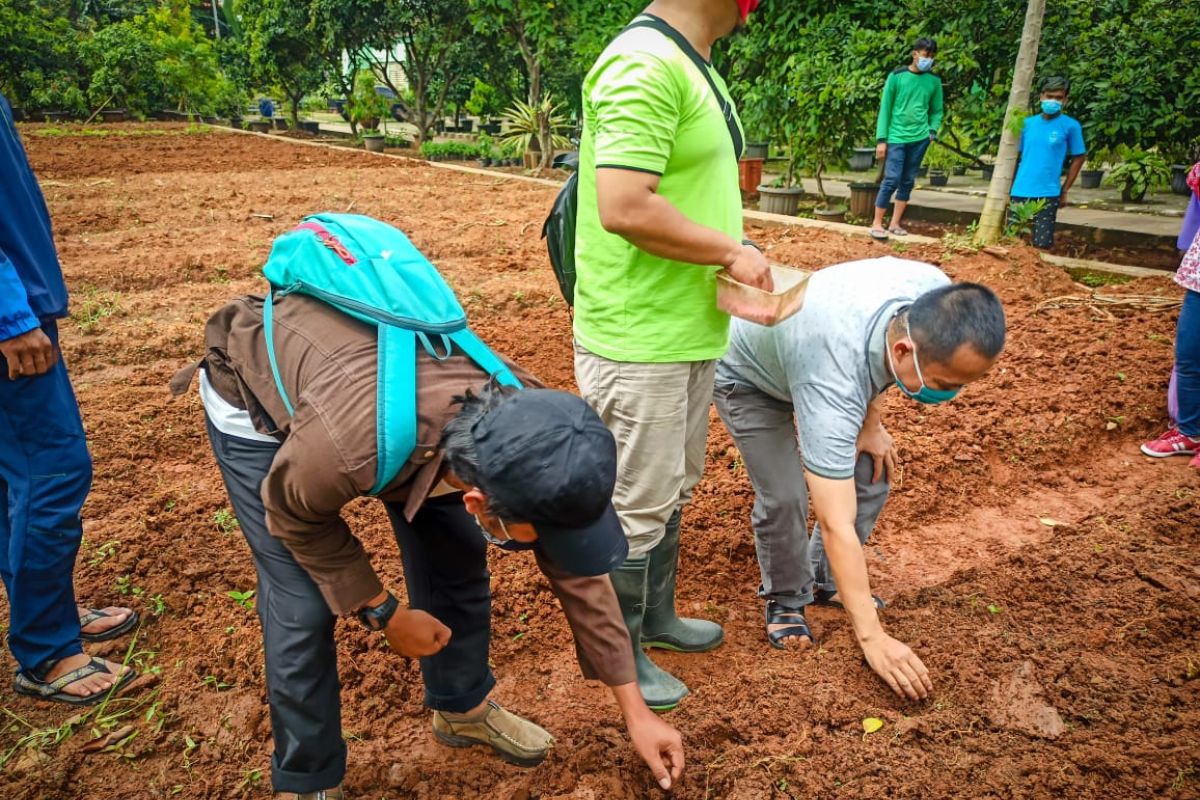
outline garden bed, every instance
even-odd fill
[[[1085,306],[1039,309],[1046,299],[1092,291],[1018,246],[1004,257],[910,245],[902,254],[939,263],[957,279],[985,281],[1003,296],[1010,319],[1010,346],[995,372],[946,407],[922,407],[890,396],[885,414],[906,468],[867,552],[875,588],[890,600],[884,623],[919,652],[933,673],[935,695],[923,705],[899,701],[868,671],[842,614],[823,608],[810,616],[822,647],[802,653],[773,651],[765,644],[749,515],[752,495],[739,457],[714,414],[705,478],[685,516],[680,607],[726,624],[726,643],[711,655],[654,655],[694,690],[669,719],[685,736],[689,771],[674,796],[683,798],[950,797],[1196,797],[1200,748],[1196,475],[1179,459],[1151,462],[1137,453],[1137,442],[1161,430],[1175,316],[1145,311],[1111,320]],[[573,388],[570,325],[538,236],[554,187],[213,130],[184,137],[40,137],[27,125],[27,148],[45,189],[74,303],[61,332],[97,466],[76,582],[80,596],[93,603],[128,602],[148,620],[135,647],[138,666],[159,671],[156,685],[133,696],[144,703],[122,719],[89,719],[55,745],[53,732],[73,713],[1,693],[0,757],[15,748],[0,772],[13,797],[269,798],[269,734],[257,618],[227,593],[254,589],[254,571],[207,447],[197,396],[171,400],[165,385],[176,369],[201,355],[204,319],[233,296],[263,290],[258,272],[272,240],[305,214],[325,210],[372,214],[401,226],[455,286],[482,337],[557,388]],[[565,622],[530,557],[496,552],[493,557],[495,698],[551,728],[558,744],[542,767],[521,771],[478,750],[451,751],[433,742],[416,664],[390,655],[350,620],[338,624],[349,788],[355,798],[638,798],[660,796],[625,738],[618,712],[603,687],[580,680]],[[818,229],[750,228],[773,260],[809,269],[894,250]],[[395,545],[379,506],[362,500],[346,514],[389,584],[403,586]],[[1135,280],[1104,292],[1180,297],[1166,277]],[[93,726],[105,734],[129,726],[107,751],[89,752]],[[883,719],[883,730],[864,736],[866,717]],[[88,649],[121,657],[123,642]]]

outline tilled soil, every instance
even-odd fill
[[[925,407],[891,398],[886,419],[903,455],[904,472],[867,551],[874,587],[890,600],[883,619],[890,632],[914,647],[932,671],[936,693],[922,704],[895,699],[864,663],[844,615],[824,608],[810,612],[819,648],[779,653],[765,645],[749,516],[752,494],[741,461],[714,413],[706,476],[685,516],[680,608],[724,623],[728,641],[711,655],[654,655],[694,691],[667,719],[685,735],[689,770],[674,796],[686,798],[941,797],[1196,797],[1200,791],[1200,570],[1197,566],[1197,475],[1180,459],[1149,461],[1136,445],[1162,428],[1176,314],[1133,310],[1114,319],[1086,306],[1038,308],[1044,300],[1090,292],[1022,247],[997,256],[928,246],[902,252],[940,265],[956,279],[983,281],[1001,293],[1010,317],[1010,344],[996,371],[946,407]],[[323,210],[369,213],[402,227],[453,283],[483,338],[558,388],[573,389],[569,323],[538,237],[553,187],[233,133],[98,138],[40,137],[33,125],[23,131],[49,203],[74,305],[62,333],[97,468],[76,579],[79,596],[92,604],[129,603],[146,617],[131,658],[151,684],[74,726],[67,711],[1,693],[0,752],[6,797],[268,798],[270,740],[257,618],[226,593],[254,588],[254,573],[208,449],[196,396],[171,400],[165,385],[175,370],[201,354],[204,319],[232,296],[263,290],[257,273],[273,238],[306,214]],[[432,740],[417,665],[389,653],[350,620],[338,627],[351,796],[377,798],[641,798],[661,795],[626,740],[618,711],[603,687],[580,679],[564,619],[530,557],[496,553],[493,560],[495,697],[551,729],[558,742],[549,760],[531,771],[509,766],[481,751],[449,751]],[[892,251],[890,247],[810,228],[749,230],[776,261],[811,268]],[[403,585],[395,546],[380,509],[362,500],[346,512],[388,582]],[[1155,277],[1105,292],[1180,297],[1170,280]],[[126,642],[88,649],[120,658]],[[883,729],[864,735],[866,717],[883,719]]]

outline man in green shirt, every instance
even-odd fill
[[[639,686],[650,708],[672,709],[688,691],[685,685],[647,660],[641,647],[661,647],[697,653],[720,645],[724,631],[714,622],[678,618],[674,601],[679,545],[679,516],[702,472],[716,359],[727,350],[729,318],[716,306],[716,275],[723,267],[738,281],[770,290],[772,281],[764,255],[742,241],[742,213],[737,164],[744,136],[724,82],[709,63],[713,43],[744,23],[756,0],[656,0],[606,48],[585,79],[575,249],[575,373],[583,396],[613,431],[618,445],[618,478],[613,500],[630,544],[629,559],[611,575],[633,643]]]
[[[908,234],[901,224],[925,152],[934,139],[943,119],[943,91],[941,79],[932,73],[937,46],[932,38],[920,38],[913,44],[911,63],[892,72],[885,83],[877,124],[877,157],[885,161],[884,178],[876,200],[875,215],[870,235],[877,240],[887,240],[889,232],[900,237]],[[883,220],[894,193],[896,202],[890,228],[885,230]]]

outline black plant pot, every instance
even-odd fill
[[[1081,188],[1088,189],[1095,189],[1099,188],[1103,179],[1105,172],[1104,170],[1083,170],[1080,174]]]
[[[1171,165],[1172,173],[1170,186],[1173,193],[1179,195],[1185,196],[1189,194],[1191,190],[1187,183],[1187,177],[1190,169],[1187,165],[1176,164]]]
[[[986,166],[982,168],[982,176],[983,180],[987,181],[991,181],[994,173],[994,166]]]
[[[13,117],[14,121],[18,121],[18,122],[26,120],[26,113],[23,107],[12,107]]]
[[[746,144],[743,158],[750,159],[760,158],[765,160],[768,156],[769,150],[769,142],[750,142]]]
[[[851,171],[862,172],[869,170],[874,164],[875,152],[874,148],[855,148],[849,160],[849,168]]]
[[[926,178],[930,169],[926,166],[920,166],[917,171],[916,176],[920,178]]]
[[[930,185],[937,187],[947,186],[949,175],[943,171],[931,171],[929,177]]]
[[[951,174],[955,176],[965,176],[968,167],[961,165],[952,167]]]
[[[1122,202],[1129,203],[1141,203],[1144,199],[1147,190],[1143,190],[1135,194],[1130,185],[1123,185],[1121,191]]]

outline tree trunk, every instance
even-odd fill
[[[994,244],[1000,237],[1018,156],[1018,141],[1021,123],[1027,112],[1030,92],[1036,66],[1045,9],[1045,0],[1028,0],[1027,11],[1003,127],[1002,136],[990,185],[978,226],[975,239],[979,245]]]

